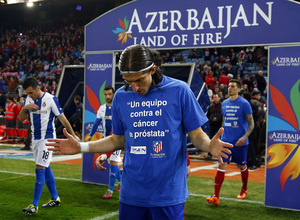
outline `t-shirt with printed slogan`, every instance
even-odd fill
[[[148,207],[159,207],[176,205],[185,202],[188,195],[187,185],[186,181],[187,175],[187,171],[186,136],[187,132],[194,130],[200,127],[208,121],[193,93],[186,83],[166,76],[164,76],[162,82],[158,83],[159,89],[152,86],[145,95],[140,95],[133,91],[131,87],[126,92],[123,86],[115,94],[112,107],[112,120],[113,134],[120,135],[125,135],[126,142],[123,163],[123,172],[120,197],[120,202],[135,206]]]
[[[252,114],[252,109],[250,103],[245,99],[239,96],[236,100],[232,101],[229,98],[224,101],[223,102],[221,106],[222,115],[224,116],[224,121],[223,128],[224,126],[224,131],[221,137],[222,141],[231,143],[231,144],[235,145],[239,138],[241,138],[246,132],[248,128],[248,123],[245,115]],[[248,145],[249,144],[248,137],[244,145]]]

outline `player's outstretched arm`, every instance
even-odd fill
[[[70,155],[79,153],[81,151],[80,142],[76,140],[73,136],[68,133],[66,128],[64,128],[63,131],[64,135],[68,138],[66,139],[48,139],[46,145],[52,147],[47,150],[56,151],[52,154],[57,155],[62,154],[66,154]]]
[[[88,142],[80,142],[76,140],[73,136],[69,134],[65,128],[64,127],[63,132],[67,139],[48,139],[48,143],[45,144],[48,146],[53,148],[49,148],[49,150],[54,151],[54,155],[63,154],[75,154],[80,152],[101,153],[111,152],[117,150],[124,148],[125,144],[125,139],[124,135],[114,135],[114,134],[105,138],[97,140],[98,141]]]

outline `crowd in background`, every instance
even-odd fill
[[[24,97],[22,84],[25,78],[29,76],[34,76],[39,82],[40,87],[43,92],[48,92],[55,95],[58,82],[64,65],[82,65],[84,61],[82,56],[84,41],[84,26],[71,25],[62,27],[22,27],[18,29],[12,29],[12,30],[0,28],[0,106],[1,114],[5,115],[5,119],[6,125],[10,118],[18,125],[18,113],[24,104],[20,102],[20,98]],[[6,142],[21,141],[25,139],[19,135],[18,126],[13,126],[11,122],[12,132],[8,132]]]
[[[59,80],[63,65],[78,65],[83,64],[83,59],[82,54],[84,42],[84,27],[71,24],[70,26],[57,28],[58,27],[39,27],[23,28],[10,30],[0,29],[0,90],[4,93],[14,92],[20,97],[22,94],[22,82],[26,76],[34,76],[39,80],[42,90],[53,93]],[[12,81],[13,86],[9,86],[9,81]]]
[[[226,98],[227,90],[227,86],[230,79],[239,79],[242,85],[242,89],[246,92],[252,92],[256,87],[261,93],[264,99],[267,96],[266,91],[267,63],[267,50],[263,47],[254,47],[221,48],[210,48],[175,51],[162,52],[163,60],[166,63],[172,63],[176,62],[183,63],[195,63],[196,68],[203,80],[207,84],[210,99],[212,100],[212,94],[221,92],[222,99]]]
[[[62,27],[41,27],[21,28],[17,30],[0,29],[0,110],[5,109],[7,102],[7,96],[13,95],[15,104],[19,106],[19,98],[25,95],[23,93],[22,83],[25,78],[32,75],[38,79],[42,91],[55,94],[56,88],[59,81],[61,72],[64,65],[83,65],[84,61],[83,53],[84,49],[84,26],[71,25]],[[175,50],[166,50],[160,51],[164,63],[195,63],[195,68],[206,84],[208,95],[212,103],[214,94],[218,94],[221,102],[228,97],[227,86],[231,79],[238,79],[242,85],[242,90],[241,94],[246,93],[260,92],[261,96],[259,101],[264,112],[267,93],[266,91],[267,63],[267,51],[263,46],[251,47],[219,48],[206,48]]]

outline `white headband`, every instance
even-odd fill
[[[154,63],[151,64],[151,65],[143,69],[136,71],[122,71],[119,67],[120,72],[123,73],[134,73],[143,72],[153,67]]]

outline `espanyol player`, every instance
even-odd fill
[[[36,170],[35,168],[36,178],[34,192],[34,197],[32,203],[27,207],[22,210],[27,214],[36,214],[38,210],[38,205],[45,181],[51,196],[50,201],[41,207],[54,207],[60,205],[60,200],[56,188],[54,176],[50,167],[50,163],[52,160],[52,151],[49,151],[45,145],[48,138],[56,138],[56,133],[54,121],[56,116],[67,129],[77,141],[81,141],[75,134],[70,124],[63,113],[56,97],[46,92],[42,92],[37,80],[33,77],[29,77],[24,80],[23,87],[27,95],[24,106],[19,114],[20,121],[24,121],[29,115],[31,124],[32,138],[32,148],[36,164]]]
[[[104,88],[104,95],[106,102],[105,104],[101,105],[97,112],[96,119],[94,123],[87,139],[87,141],[91,141],[92,137],[95,133],[100,123],[102,122],[103,130],[103,137],[111,135],[112,127],[112,103],[115,92],[114,88],[110,84]],[[107,160],[109,161],[110,167],[109,188],[107,192],[103,195],[103,199],[109,199],[113,196],[113,191],[116,180],[118,179],[119,185],[116,192],[120,192],[121,177],[121,173],[118,164],[118,163],[123,161],[120,156],[122,150],[118,150],[107,154],[103,154],[98,157],[96,161],[97,168],[100,170],[105,170],[106,168],[100,165],[100,160],[102,164]]]
[[[92,142],[79,142],[64,130],[67,139],[49,139],[47,146],[54,146],[51,150],[59,151],[54,154],[74,154],[80,152],[109,152],[124,148],[123,169],[121,190],[120,194],[119,219],[125,220],[138,219],[170,219],[175,220],[184,218],[184,204],[188,196],[187,181],[187,143],[186,134],[188,133],[193,144],[199,149],[210,152],[221,160],[221,156],[227,157],[226,153],[230,153],[231,144],[225,143],[220,140],[223,129],[221,128],[214,138],[210,139],[200,127],[208,120],[190,88],[186,83],[163,75],[162,70],[155,65],[157,53],[142,45],[133,45],[128,47],[122,52],[119,62],[119,69],[126,84],[115,93],[112,108],[112,123],[113,131],[111,136]]]

